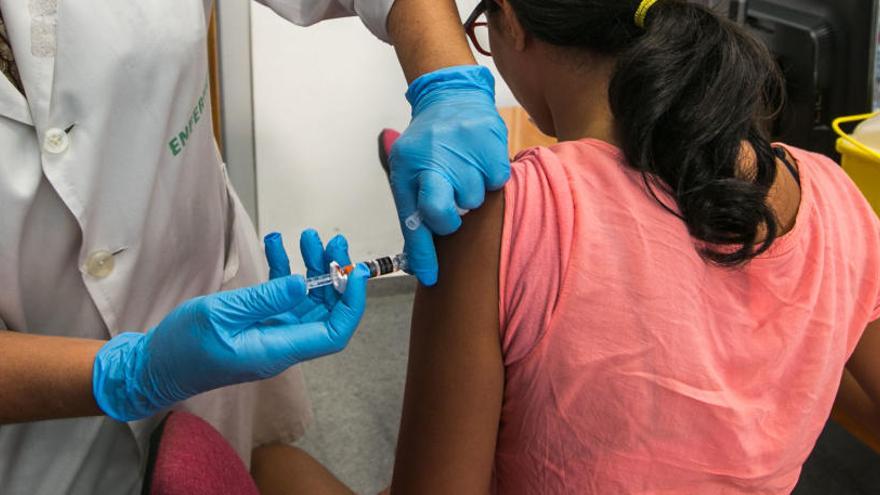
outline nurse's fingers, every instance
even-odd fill
[[[302,256],[307,269],[307,277],[314,277],[327,274],[329,270],[329,262],[327,259],[326,251],[318,233],[312,229],[308,229],[302,233],[300,241],[300,247]],[[334,288],[330,286],[314,289],[310,293],[311,299],[316,303],[326,305],[332,305],[338,298]]]
[[[457,179],[457,187],[455,187],[455,200],[458,207],[463,210],[473,210],[478,208],[485,202],[486,187],[483,175],[475,168],[469,167],[456,173]]]
[[[341,235],[337,235],[328,243],[324,255],[324,260],[327,267],[332,262],[337,262],[341,267],[346,267],[352,264],[349,255],[349,246],[346,238]]]
[[[408,272],[416,276],[421,283],[427,286],[432,286],[436,284],[438,275],[438,263],[432,233],[422,221],[412,229],[408,224],[408,219],[412,217],[417,210],[417,194],[415,188],[394,188],[395,196],[401,228],[405,243],[404,248],[409,264]]]
[[[328,267],[325,262],[324,247],[319,235],[314,229],[309,229],[302,232],[300,240],[300,248],[302,257],[307,270],[307,276],[312,277],[325,274],[327,273]]]
[[[301,276],[295,275],[275,279],[263,284],[221,293],[204,298],[201,310],[206,311],[206,315],[215,325],[232,330],[243,328],[271,317],[293,310],[307,295],[305,280]]]
[[[335,351],[339,352],[347,345],[357,328],[365,311],[367,296],[367,283],[370,273],[368,268],[362,264],[358,264],[349,276],[346,289],[339,302],[332,308],[327,324],[330,340],[335,343]]]
[[[343,268],[351,265],[348,249],[349,249],[347,240],[341,235],[337,235],[328,243],[324,253],[324,258],[325,266],[329,270],[330,263],[334,262]],[[323,290],[321,300],[328,309],[337,303],[340,295],[334,286],[329,286],[320,290]]]
[[[481,149],[483,153],[483,162],[488,166],[484,169],[486,176],[486,189],[490,191],[496,191],[502,189],[511,177],[511,166],[508,153],[508,141],[509,139],[507,126],[496,111],[495,115],[491,117],[494,121],[495,125],[490,126],[490,130],[496,139],[486,139],[482,144]]]
[[[340,352],[346,348],[357,328],[365,311],[367,282],[369,271],[364,265],[358,265],[349,276],[347,288],[340,301],[334,305],[328,315],[323,306],[317,306],[325,311],[323,319],[265,328],[258,334],[265,348],[278,351],[280,356],[285,356],[286,365],[297,363]]]
[[[407,256],[409,266],[408,272],[416,276],[421,283],[426,286],[432,286],[437,283],[438,275],[438,264],[436,252],[434,244],[433,236],[426,226],[422,225],[415,230],[404,229],[403,234],[405,241],[405,252]]]
[[[458,230],[462,223],[459,211],[456,205],[454,189],[446,178],[436,172],[424,171],[419,176],[418,208],[422,215],[423,221],[433,233],[443,236],[451,234]]]
[[[421,219],[421,214],[416,215],[418,211],[418,188],[416,183],[411,182],[395,173],[396,169],[392,167],[391,176],[392,187],[402,233],[405,241],[404,249],[409,261],[408,273],[416,276],[421,283],[427,286],[434,286],[437,281],[438,267],[436,253],[431,232]],[[410,222],[418,216],[418,221]]]
[[[267,235],[264,239],[265,254],[267,259],[269,270],[269,279],[275,279],[291,275],[289,258],[283,244],[283,239],[280,233],[275,232]]]

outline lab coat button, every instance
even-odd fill
[[[49,153],[54,154],[60,154],[65,152],[69,148],[70,142],[69,135],[64,130],[56,128],[47,129],[44,139],[44,150]]]
[[[99,279],[105,278],[111,274],[115,266],[115,261],[112,252],[101,250],[93,253],[89,256],[86,262],[85,267],[87,273],[92,276]]]

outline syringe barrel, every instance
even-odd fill
[[[407,269],[408,265],[405,255],[402,254],[391,257],[384,257],[362,263],[370,270],[370,278],[374,278],[379,277]]]
[[[338,293],[343,293],[347,285],[348,275],[355,266],[341,267],[335,262],[330,264],[330,273],[323,275],[313,277],[306,279],[307,289],[310,291],[322,287],[332,285]],[[369,268],[371,279],[394,273],[400,271],[405,271],[409,269],[408,261],[405,254],[399,254],[394,256],[381,258],[362,263]]]

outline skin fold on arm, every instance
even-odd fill
[[[96,354],[105,342],[93,340],[23,334],[9,331],[0,331],[0,424],[4,424],[62,418],[93,416],[102,414],[95,401],[92,391],[92,369]]]

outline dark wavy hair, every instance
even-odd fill
[[[538,39],[555,46],[586,50],[616,58],[616,68],[609,87],[609,98],[618,138],[630,166],[642,173],[649,191],[665,208],[685,221],[692,237],[701,242],[700,251],[707,260],[725,266],[739,266],[768,250],[779,235],[778,221],[766,198],[776,178],[776,156],[770,144],[767,130],[784,97],[784,79],[766,47],[734,23],[720,17],[707,8],[681,0],[661,0],[648,11],[644,29],[637,27],[633,17],[641,0],[508,0],[524,28]],[[662,202],[654,192],[658,186],[674,197],[678,211]],[[743,144],[748,143],[752,149],[745,155]]]

